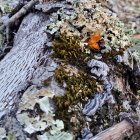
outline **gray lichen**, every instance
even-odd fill
[[[67,140],[68,137],[68,140],[72,140],[73,136],[70,133],[66,132],[63,131],[64,127],[63,121],[61,120],[55,120],[54,118],[55,114],[54,113],[54,109],[52,105],[50,104],[50,100],[54,95],[52,92],[44,89],[41,89],[41,90],[34,92],[36,93],[28,92],[24,93],[23,97],[16,115],[17,119],[20,123],[22,126],[23,124],[24,131],[30,135],[31,135],[34,133],[36,133],[36,138],[45,140],[49,139],[48,140],[60,139]],[[39,132],[43,134],[39,135],[38,134]],[[43,139],[44,138],[46,139]]]
[[[66,34],[66,36],[77,36],[82,37],[82,38],[81,42],[84,43],[90,36],[91,35],[98,30],[100,30],[104,40],[105,40],[106,45],[108,45],[115,49],[118,48],[124,48],[130,46],[130,39],[128,35],[129,34],[125,32],[125,28],[123,23],[119,21],[119,19],[113,14],[109,11],[103,8],[100,4],[95,1],[89,0],[91,1],[81,0],[76,1],[72,0],[74,1],[68,1],[70,2],[72,6],[69,10],[65,8],[62,8],[52,15],[53,17],[52,22],[51,24],[47,26],[47,31],[52,34],[56,33],[56,32],[60,34]]]

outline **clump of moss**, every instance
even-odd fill
[[[53,43],[54,56],[58,58],[62,59],[68,62],[73,65],[75,65],[81,67],[85,66],[87,65],[87,61],[91,58],[91,55],[84,52],[83,48],[80,45],[80,40],[79,38],[75,36],[71,37],[66,37],[65,35],[61,35],[60,37],[56,39]]]
[[[69,73],[64,70],[64,68],[60,67],[56,69],[55,74],[55,78],[57,82],[61,85],[63,85],[64,82],[66,84],[65,91],[65,92],[64,96],[55,96],[54,98],[56,105],[59,109],[66,108],[68,108],[70,105],[80,101],[84,101],[86,97],[90,96],[90,95],[95,93],[97,88],[96,81],[89,75],[82,71],[79,71],[77,75],[74,75],[70,76]]]
[[[53,35],[55,33],[59,33],[64,34],[68,37],[69,36],[74,36],[83,37],[81,41],[85,43],[90,36],[98,30],[100,30],[106,44],[107,44],[112,48],[116,50],[117,49],[126,48],[126,47],[131,45],[131,41],[130,36],[132,33],[132,31],[128,31],[125,27],[124,23],[121,22],[116,15],[107,9],[103,7],[101,3],[97,3],[96,1],[92,0],[70,0],[66,2],[71,8],[68,13],[65,8],[60,8],[57,12],[52,15],[53,16],[52,20],[53,19],[51,23],[47,25],[47,32]]]
[[[102,54],[103,60],[107,60],[112,61],[114,59],[112,58],[118,55],[123,55],[123,54],[125,50],[123,47],[122,49],[121,49],[118,51],[112,50],[107,53]]]

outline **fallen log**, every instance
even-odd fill
[[[106,130],[98,134],[94,137],[89,140],[119,140],[125,135],[127,134],[125,133],[130,134],[133,129],[133,125],[127,121],[125,120],[123,120],[123,121],[115,125],[110,128],[106,129]]]

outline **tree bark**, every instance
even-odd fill
[[[0,89],[0,115],[2,115],[12,108],[13,104],[17,102],[19,98],[20,94],[21,91],[26,89],[29,85],[28,80],[29,82],[32,77],[32,75],[34,72],[38,67],[39,60],[43,55],[45,44],[47,40],[47,36],[44,32],[44,29],[45,31],[48,20],[48,16],[47,16],[43,14],[35,14],[31,13],[25,17],[16,35],[15,35],[13,48],[11,50],[3,59],[0,63],[0,82],[1,80]]]
[[[89,140],[120,140],[126,133],[130,133],[132,129],[133,129],[132,124],[131,124],[125,120],[123,120],[123,121],[119,123],[114,126],[113,126],[110,128],[109,128],[106,130],[100,133],[94,137]]]

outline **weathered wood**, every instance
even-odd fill
[[[95,136],[96,137],[94,137],[89,140],[120,140],[122,136],[126,134],[126,133],[130,133],[133,128],[132,123],[131,125],[128,121],[124,120],[123,121],[115,125],[110,128],[109,128]]]
[[[134,34],[133,37],[135,39],[140,39],[140,34]]]
[[[44,32],[44,29],[45,31],[48,20],[48,16],[46,16],[42,14],[35,14],[31,13],[26,17],[24,19],[16,35],[15,35],[13,48],[11,50],[0,62],[0,110],[1,116],[6,111],[11,109],[13,103],[17,102],[18,100],[19,95],[20,91],[24,90],[28,87],[29,83],[28,82],[32,77],[33,72],[38,68],[38,63],[40,58],[44,55],[43,53],[45,44],[47,40],[47,36]]]

